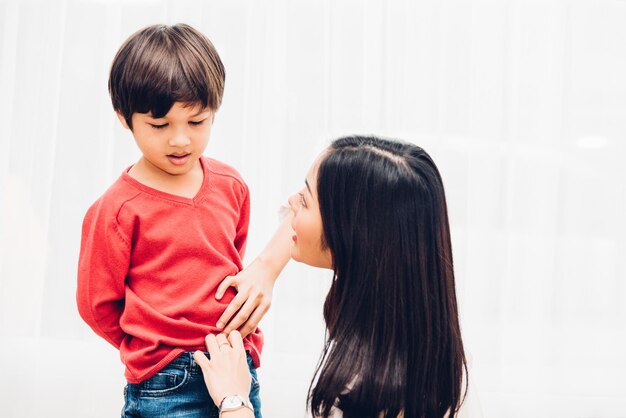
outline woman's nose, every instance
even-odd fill
[[[293,195],[292,195],[288,198],[288,202],[290,209],[294,212],[296,212],[298,208],[298,202],[297,195],[295,194]]]

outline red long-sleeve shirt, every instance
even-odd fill
[[[215,291],[223,279],[240,271],[247,237],[250,206],[248,188],[235,169],[213,159],[201,157],[204,178],[200,191],[193,199],[168,194],[141,184],[125,172],[89,209],[84,219],[78,271],[77,303],[80,315],[94,331],[120,350],[120,356],[126,367],[125,376],[130,383],[138,383],[150,377],[184,351],[203,350],[205,334],[219,332],[215,324],[236,293],[231,287],[220,301],[215,299]],[[245,339],[244,345],[251,353],[255,366],[259,367],[259,358],[263,343],[262,333],[258,330]]]

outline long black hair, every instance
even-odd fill
[[[318,170],[317,190],[323,227],[322,245],[327,246],[332,254],[334,277],[324,305],[324,316],[327,328],[326,344],[309,391],[309,407],[315,416],[328,417],[333,406],[341,408],[344,418],[396,418],[402,413],[405,418],[441,418],[449,410],[449,418],[454,418],[464,395],[463,383],[466,367],[458,315],[449,225],[443,183],[434,162],[424,150],[412,144],[371,137],[352,136],[335,140],[321,161]]]

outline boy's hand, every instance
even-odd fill
[[[239,330],[243,338],[255,330],[258,324],[270,307],[271,303],[273,287],[276,277],[274,273],[259,260],[255,260],[251,265],[234,276],[227,276],[219,286],[215,296],[218,300],[222,298],[226,290],[231,286],[237,289],[237,294],[223,313],[217,323],[217,327],[227,334],[234,330]]]

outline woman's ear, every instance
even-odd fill
[[[130,129],[126,120],[122,114],[118,112],[116,112],[116,114],[120,122],[124,128],[129,129]]]

